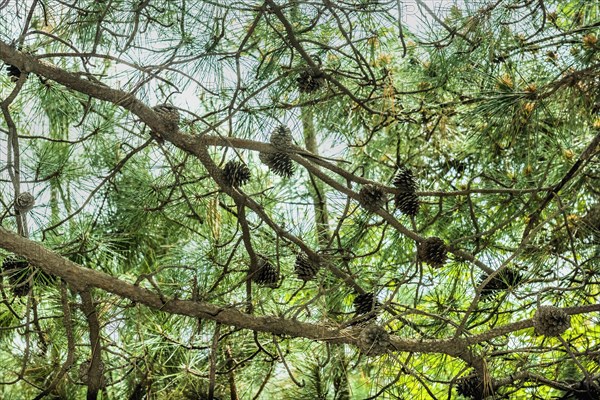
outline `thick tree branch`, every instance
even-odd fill
[[[68,88],[101,100],[108,101],[112,103],[123,107],[136,115],[146,122],[151,129],[160,132],[168,130],[168,126],[163,119],[158,116],[152,109],[137,99],[131,94],[119,90],[113,89],[97,81],[86,79],[83,75],[66,71],[53,65],[36,59],[35,56],[18,51],[5,42],[0,41],[0,58],[7,63],[15,66],[24,72],[30,73],[34,73],[56,82]]]
[[[0,227],[0,248],[13,252],[28,259],[31,263],[48,273],[62,278],[79,291],[83,291],[94,287],[161,311],[169,313],[213,320],[223,324],[256,331],[304,338],[332,343],[358,344],[361,328],[342,328],[327,323],[315,324],[270,316],[253,316],[242,312],[234,308],[221,307],[206,303],[187,300],[173,299],[162,300],[160,295],[149,290],[126,282],[101,272],[82,267],[68,260],[36,243]],[[391,339],[392,348],[397,351],[424,353],[439,353],[462,358],[467,354],[467,346],[476,344],[533,326],[532,320],[529,319],[500,327],[483,334],[465,339],[460,338],[452,339],[426,340],[404,339],[397,337]],[[568,314],[579,314],[600,311],[600,304],[564,308]]]

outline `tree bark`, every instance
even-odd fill
[[[323,183],[311,174],[310,175],[311,181],[309,185],[311,195],[313,199],[317,236],[319,245],[322,249],[328,246],[330,240],[329,223],[326,196]],[[307,107],[301,108],[301,117],[304,136],[305,146],[308,151],[318,156],[319,154],[317,136],[314,125],[312,109]]]
[[[309,186],[311,195],[313,199],[315,218],[316,232],[319,246],[322,250],[328,247],[331,239],[326,195],[323,183],[311,173]],[[346,368],[347,362],[344,352],[343,345],[333,345],[331,350],[336,355],[332,359],[334,394],[334,400],[345,400],[349,399],[349,388]],[[304,136],[305,146],[308,151],[315,155],[319,156],[319,150],[318,146],[319,140],[314,124],[314,116],[311,107],[304,107],[300,110]],[[337,312],[342,311],[333,305],[332,311]]]
[[[101,350],[100,325],[96,309],[90,289],[86,289],[79,292],[82,303],[82,309],[85,314],[86,319],[88,323],[89,335],[91,350],[91,358],[89,368],[87,372],[87,383],[88,388],[87,395],[87,400],[96,400],[99,391],[103,388],[104,379],[103,374],[103,365],[101,357]]]

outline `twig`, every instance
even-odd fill
[[[216,361],[219,341],[221,326],[217,321],[213,335],[213,339],[209,359],[209,387],[208,398],[213,400],[214,396],[216,378]]]
[[[90,289],[86,289],[79,292],[82,303],[82,309],[88,323],[89,336],[91,349],[91,359],[87,375],[87,383],[88,388],[87,395],[87,400],[92,400],[97,398],[98,392],[104,387],[103,366],[101,356],[101,352],[102,346],[100,336],[100,325],[96,309]]]
[[[35,397],[34,400],[39,400],[51,393],[61,381],[63,377],[71,367],[73,365],[75,357],[75,341],[73,331],[72,318],[67,291],[67,286],[66,282],[62,281],[60,290],[61,296],[61,302],[63,314],[63,320],[67,341],[67,355],[65,361],[47,388]]]

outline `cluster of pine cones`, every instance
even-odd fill
[[[259,159],[275,174],[285,178],[289,178],[293,175],[295,168],[289,153],[293,148],[293,141],[290,129],[280,124],[272,133],[270,139],[270,143],[277,150],[272,153],[263,152],[259,153]],[[239,187],[244,185],[250,181],[251,175],[250,169],[245,163],[233,160],[226,163],[222,171],[225,182],[230,186],[235,187]]]
[[[261,152],[259,155],[259,159],[275,174],[285,178],[290,178],[293,174],[295,169],[292,161],[288,153],[293,149],[293,140],[291,132],[289,128],[283,125],[279,125],[272,133],[270,137],[270,143],[277,151],[274,153],[267,153]]]
[[[416,193],[417,185],[411,170],[403,167],[401,167],[395,176],[392,183],[399,191],[394,198],[396,208],[400,210],[403,214],[408,215],[413,217],[417,215],[420,207],[419,197]],[[375,184],[366,184],[360,190],[358,199],[360,204],[369,211],[374,211],[383,207],[387,201],[387,197],[382,187]]]
[[[251,276],[252,281],[262,286],[274,288],[277,286],[281,278],[280,272],[278,270],[265,256],[259,256],[259,259],[257,269]],[[294,266],[294,271],[298,278],[306,282],[315,279],[320,268],[320,261],[311,259],[307,254],[301,252],[296,255]]]
[[[413,217],[417,215],[420,205],[418,196],[416,194],[417,185],[411,170],[401,167],[393,180],[393,185],[401,191],[395,195],[395,206],[403,213]]]

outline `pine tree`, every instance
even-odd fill
[[[483,2],[468,0],[444,7],[369,0],[323,2],[267,0],[258,6],[237,2],[148,1],[135,3],[82,0],[75,2],[0,2],[0,115],[0,295],[0,354],[3,398],[218,398],[313,399],[462,397],[467,398],[598,398],[596,326],[599,227],[600,59],[597,2],[573,0]]]

